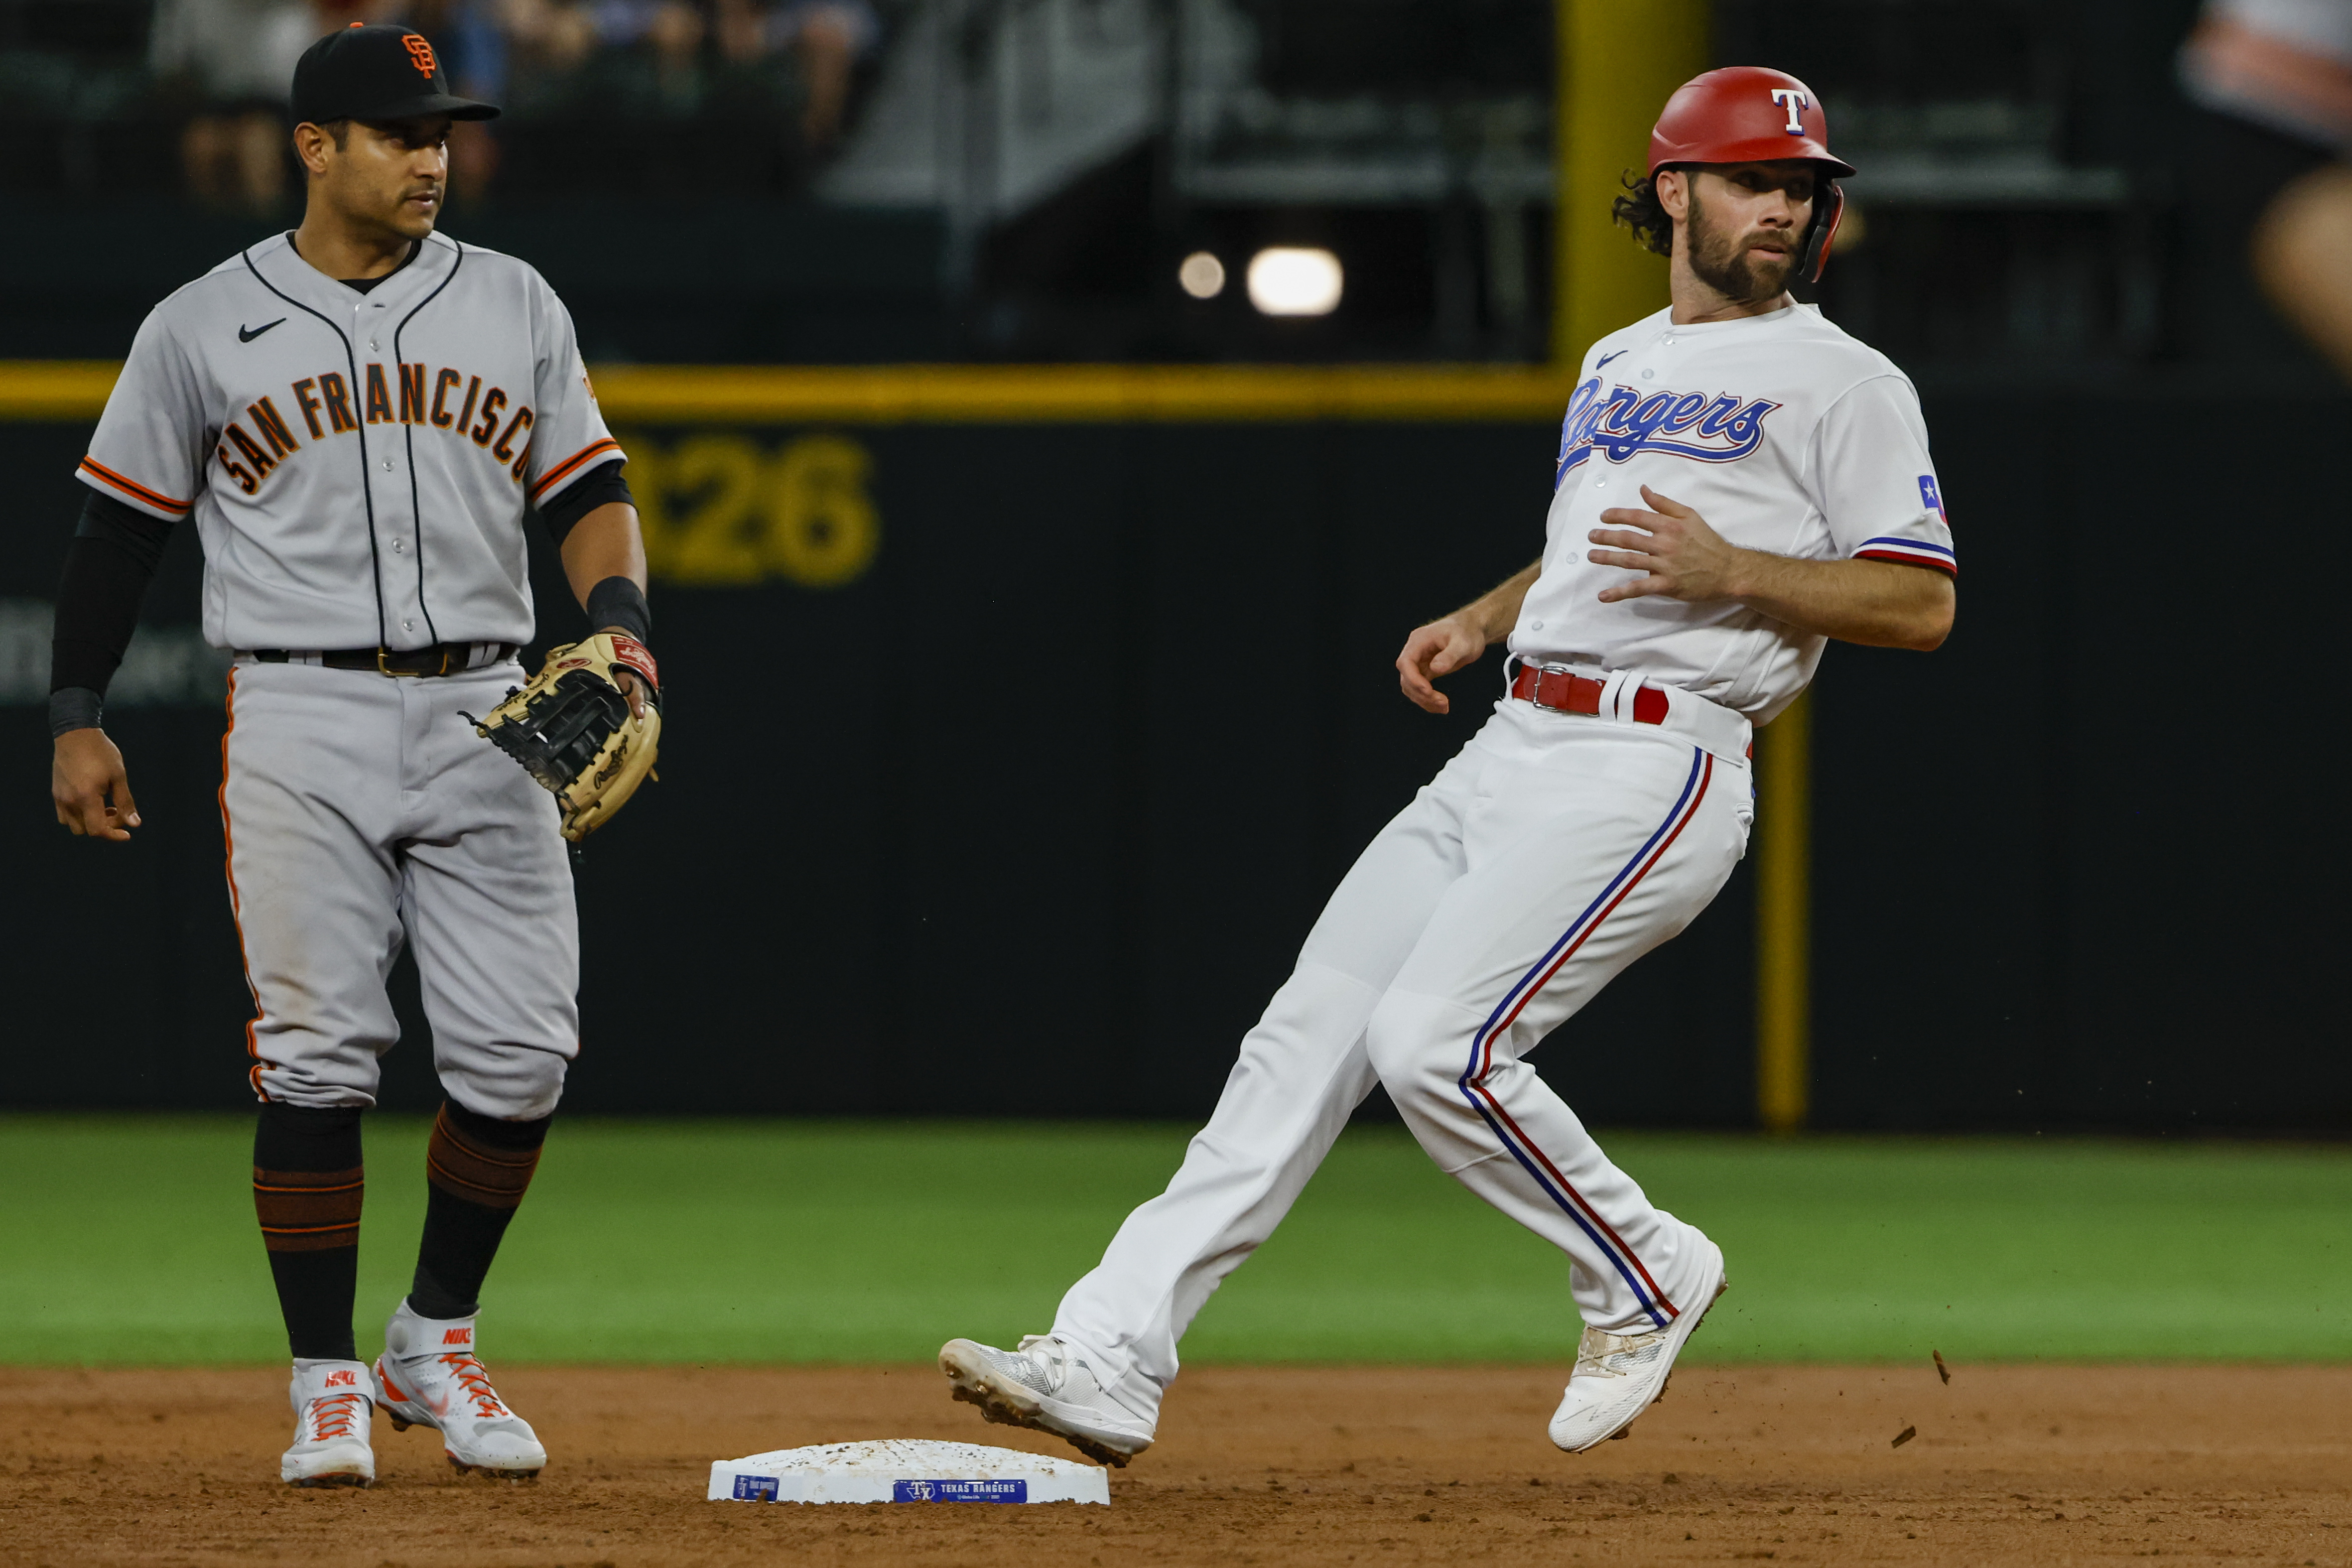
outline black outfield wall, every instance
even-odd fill
[[[1328,424],[626,430],[656,522],[656,638],[671,700],[662,773],[582,860],[586,1037],[567,1102],[577,1110],[1199,1115],[1212,1101],[1246,1027],[1351,854],[1473,729],[1497,675],[1493,658],[1454,680],[1457,717],[1431,719],[1398,698],[1390,662],[1405,630],[1521,565],[1538,550],[1555,433],[1549,426]],[[1848,1128],[2352,1129],[2352,1066],[2332,1003],[2346,832],[2330,786],[2347,525],[2345,402],[2250,408],[2238,397],[1930,396],[1929,416],[1964,567],[1959,629],[1934,657],[1834,648],[1816,690],[1815,1124]],[[195,540],[175,540],[130,685],[111,713],[148,826],[128,848],[73,842],[49,821],[40,624],[79,496],[70,473],[86,426],[0,425],[0,454],[17,482],[0,584],[0,829],[10,889],[0,966],[12,1011],[0,1104],[227,1107],[244,1102],[246,996],[220,875],[218,675],[194,643]],[[1544,1048],[1543,1070],[1594,1121],[1738,1127],[1751,1121],[1751,888],[1745,870],[1689,932],[1638,966]],[[429,1039],[402,974],[409,1039],[387,1059],[386,1103],[430,1102]],[[541,616],[551,637],[581,626],[542,559]]]

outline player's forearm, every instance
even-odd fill
[[[1517,620],[1526,597],[1541,572],[1540,559],[1455,612],[1454,617],[1464,621],[1479,632],[1489,645],[1508,636]]]
[[[627,578],[642,591],[648,584],[646,559],[637,513],[633,505],[614,501],[598,507],[583,517],[564,536],[560,551],[570,585],[583,608],[594,585],[614,575]]]
[[[1948,637],[1955,616],[1956,594],[1951,579],[1939,571],[1876,561],[1806,561],[1741,550],[1740,570],[1729,597],[1800,630],[1860,645],[1931,651]]]
[[[101,700],[133,637],[141,605],[159,563],[172,525],[94,492],[87,497],[60,581],[52,644],[51,723],[53,736],[100,725]]]

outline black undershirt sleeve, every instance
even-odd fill
[[[634,506],[634,498],[623,472],[625,459],[614,458],[598,465],[570,485],[539,512],[551,538],[559,545],[583,517],[602,505],[617,502]]]
[[[101,698],[131,642],[143,598],[159,563],[173,526],[127,504],[93,492],[88,496],[69,547],[58,591],[53,635],[51,692],[81,688]]]

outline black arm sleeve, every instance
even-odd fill
[[[93,491],[87,499],[68,551],[58,591],[52,642],[52,692],[79,687],[102,697],[131,641],[143,599],[173,525]]]
[[[551,538],[559,546],[580,520],[595,508],[614,502],[634,505],[634,498],[624,475],[625,459],[615,458],[596,466],[567,488],[541,510],[541,517]]]

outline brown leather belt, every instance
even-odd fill
[[[514,658],[518,650],[517,644],[439,643],[424,648],[406,650],[371,648],[301,651],[280,649],[252,649],[252,657],[260,663],[315,662],[329,668],[375,671],[388,676],[429,678],[460,673]],[[490,655],[475,664],[476,654],[483,649]]]
[[[1515,673],[1510,687],[1510,697],[1559,711],[1598,716],[1607,682],[1564,670],[1521,663]],[[1655,725],[1664,724],[1669,710],[1669,700],[1664,690],[1645,684],[1635,687],[1632,710],[1635,722]]]

